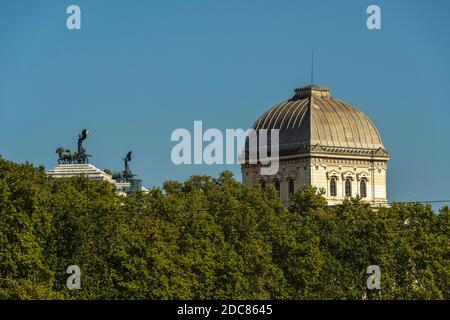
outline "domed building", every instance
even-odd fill
[[[332,97],[328,89],[313,85],[295,89],[295,94],[291,99],[274,106],[261,116],[252,127],[257,133],[262,129],[267,129],[270,136],[270,129],[279,129],[279,169],[277,175],[263,176],[260,171],[261,163],[252,164],[246,160],[242,165],[243,182],[250,185],[261,184],[273,184],[286,204],[288,203],[290,194],[296,192],[301,185],[309,185],[323,189],[329,205],[339,204],[346,198],[358,196],[373,206],[387,206],[386,189],[386,173],[389,156],[383,145],[380,134],[371,120],[359,110],[346,102]],[[249,151],[247,143],[246,150],[247,160]]]

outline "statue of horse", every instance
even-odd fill
[[[124,178],[120,172],[114,172],[112,176],[112,177],[115,181],[119,183],[126,182]]]
[[[61,147],[59,147],[56,151],[59,157],[58,162],[60,164],[67,164],[74,163],[75,159],[77,154],[75,153],[70,152],[70,150],[67,150]]]
[[[115,180],[117,183],[126,182],[123,177],[122,174],[122,173],[110,170],[111,169],[104,169],[103,171],[107,174],[111,176],[113,180]]]

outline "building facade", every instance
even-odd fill
[[[261,175],[260,164],[251,164],[248,160],[241,166],[243,182],[250,185],[261,184],[272,184],[277,190],[285,203],[289,203],[289,197],[303,185],[310,185],[324,190],[329,205],[340,204],[345,198],[358,197],[374,206],[387,206],[386,187],[386,173],[389,156],[382,143],[380,134],[370,119],[356,108],[341,100],[332,97],[328,89],[312,85],[311,86],[295,89],[295,95],[289,100],[276,105],[261,116],[252,127],[257,132],[262,129],[279,129],[279,169],[277,174],[269,176]],[[247,143],[246,150],[247,160],[249,152]]]

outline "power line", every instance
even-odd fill
[[[450,200],[426,200],[424,201],[389,201],[388,203],[392,204],[393,203],[401,203],[405,204],[412,203],[426,203],[424,204],[431,203],[450,203]]]

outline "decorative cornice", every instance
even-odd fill
[[[380,160],[362,159],[336,158],[314,157],[300,157],[296,158],[292,157],[287,159],[280,159],[280,165],[295,165],[295,164],[303,166],[304,165],[313,166],[317,164],[338,165],[342,166],[355,165],[366,167],[370,167],[381,168],[386,169],[386,160]],[[257,168],[261,167],[261,164],[250,164],[242,164],[242,169],[249,168]],[[371,168],[368,169],[370,172]]]
[[[280,152],[279,160],[280,164],[289,164],[310,162],[331,163],[356,164],[373,164],[381,166],[384,166],[389,159],[389,155],[387,151],[381,148],[375,150],[373,149],[357,149],[333,147],[323,147],[319,145],[311,146],[304,146],[300,147],[295,150],[293,149],[281,151]],[[256,164],[250,164],[247,159],[246,162],[241,165],[244,167],[253,166]]]
[[[279,153],[279,158],[281,162],[286,157],[299,156],[303,157],[324,155],[325,156],[354,156],[363,157],[368,159],[373,158],[381,159],[386,161],[389,160],[389,154],[386,150],[382,148],[374,149],[370,149],[352,148],[329,146],[322,146],[319,144],[314,145],[300,144],[296,144],[294,145],[286,146],[281,146]],[[246,153],[246,163],[248,163],[249,154],[247,150]]]
[[[297,154],[320,153],[331,154],[354,155],[360,155],[372,157],[389,157],[389,153],[385,149],[381,148],[375,149],[369,149],[353,148],[330,146],[322,146],[319,144],[314,145],[300,144],[301,145],[295,144],[296,145],[284,146],[280,149],[280,156],[283,156]]]

